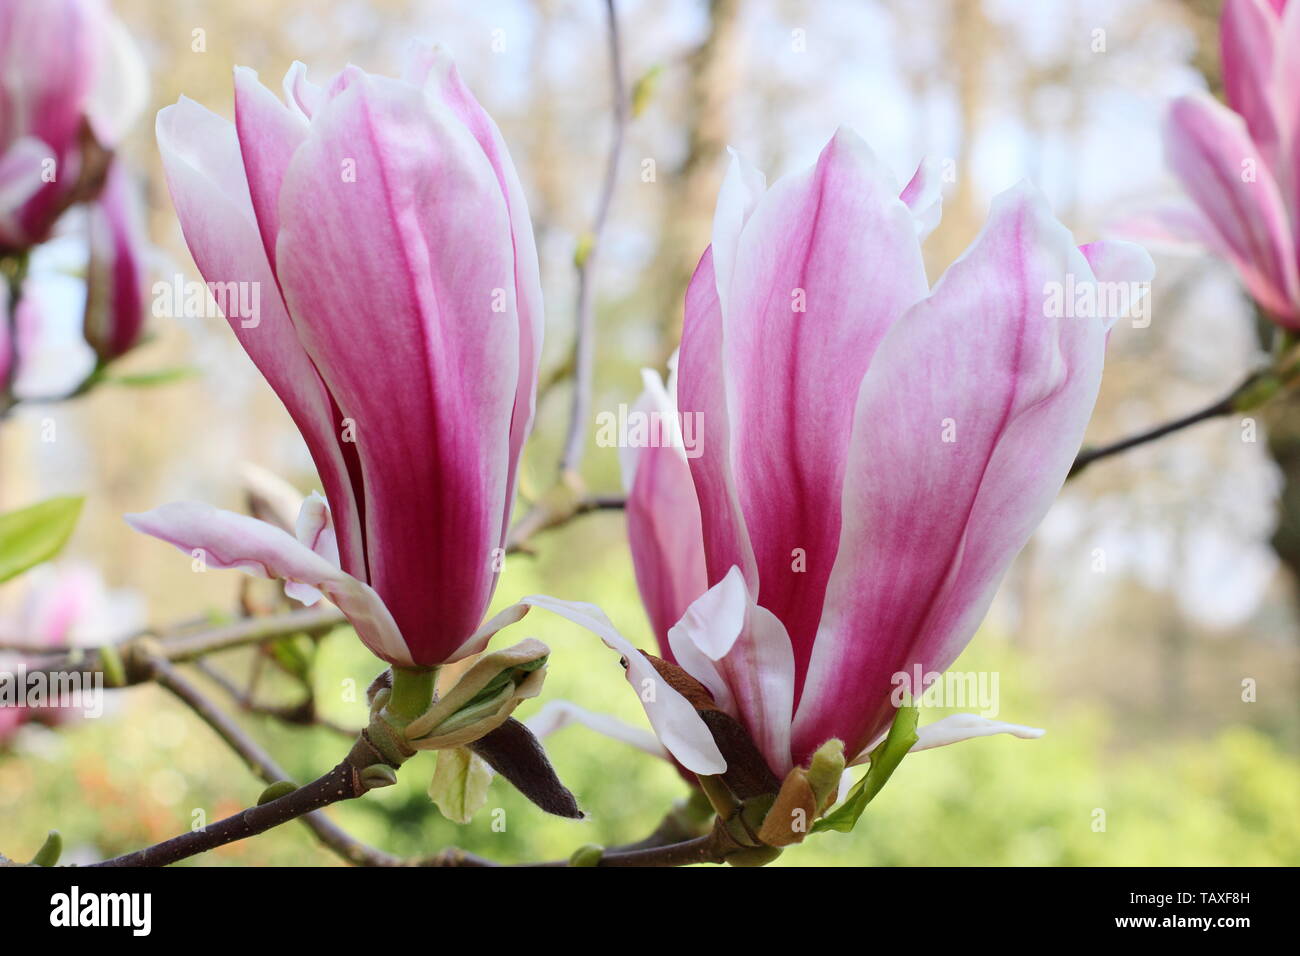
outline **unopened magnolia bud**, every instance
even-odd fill
[[[426,711],[406,726],[405,733],[411,747],[417,750],[441,750],[465,746],[501,726],[521,702],[540,693],[550,648],[536,639],[528,639],[512,647],[483,656],[461,676],[460,680]]]
[[[812,788],[817,799],[819,812],[825,811],[838,795],[839,785],[846,767],[843,742],[834,738],[821,745],[812,757],[807,773],[808,783]]]
[[[58,831],[51,830],[43,844],[31,860],[31,865],[37,866],[50,867],[57,865],[62,849],[62,843],[61,836]]]
[[[594,867],[598,866],[605,850],[602,846],[594,844],[586,844],[574,851],[569,860],[569,867]]]
[[[821,746],[811,759],[809,769],[795,767],[786,777],[776,798],[758,831],[758,837],[766,846],[781,847],[802,842],[811,830],[812,823],[834,800],[845,765],[842,741],[832,739]]]
[[[397,776],[395,771],[392,767],[385,764],[374,764],[365,768],[360,775],[361,783],[368,789],[373,789],[395,785],[397,781]]]
[[[274,801],[294,791],[297,787],[292,781],[282,780],[271,784],[262,792],[257,801],[258,806]]]
[[[729,865],[737,867],[761,867],[771,862],[781,855],[782,849],[775,847],[763,846],[759,847],[741,849],[727,855],[726,861]]]

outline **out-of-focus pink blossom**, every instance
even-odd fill
[[[103,174],[103,160],[144,105],[147,93],[142,60],[121,23],[112,16],[102,0],[9,0],[0,6],[0,152],[0,251],[26,249],[46,239],[55,222],[69,204],[93,197]]]
[[[1221,51],[1226,106],[1206,94],[1180,97],[1169,107],[1164,130],[1166,161],[1196,206],[1157,209],[1125,225],[1125,232],[1141,239],[1193,241],[1232,263],[1257,306],[1274,321],[1288,329],[1300,329],[1300,123],[1300,2],[1281,0],[1225,0],[1221,23]]]

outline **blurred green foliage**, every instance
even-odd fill
[[[996,736],[908,756],[851,834],[822,833],[787,851],[776,865],[1300,865],[1300,761],[1256,728],[1228,724],[1203,739],[1172,738],[1121,725],[1102,706],[1059,703],[1042,690],[1035,663],[983,633],[957,667],[1001,672],[1001,718],[1048,727],[1048,735],[1036,742]],[[34,853],[52,827],[64,835],[64,862],[86,862],[160,840],[189,827],[253,805],[264,787],[199,720],[156,687],[113,691],[105,718],[72,722],[58,729],[27,728],[13,751],[0,755],[0,851],[20,860]],[[421,753],[402,769],[399,784],[329,811],[356,836],[392,852],[415,856],[453,845],[505,862],[563,858],[583,843],[616,844],[646,836],[686,786],[668,765],[575,725],[546,741],[554,763],[590,816],[583,823],[547,818],[499,779],[492,783],[487,806],[465,827],[444,820],[426,795],[434,755]],[[564,621],[536,609],[497,643],[537,636],[554,649],[544,696],[521,707],[524,719],[550,698],[565,698],[643,726],[644,718],[614,653]],[[498,605],[537,590],[598,601],[631,639],[648,646],[650,638],[620,539],[621,520],[600,518],[595,538],[609,540],[609,559],[579,569],[572,561],[513,558],[498,593]],[[321,707],[332,720],[355,728],[365,720],[364,689],[380,667],[344,628],[322,641],[312,672]],[[251,715],[241,719],[300,783],[328,769],[344,753],[346,739],[325,728],[294,728]],[[188,862],[206,865],[326,865],[338,862],[302,825],[293,824]],[[232,677],[247,674],[252,651],[224,654],[215,662]],[[571,531],[547,544],[564,548]],[[922,724],[944,715],[922,711]]]

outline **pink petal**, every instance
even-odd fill
[[[918,240],[922,241],[930,235],[940,222],[942,209],[942,183],[938,168],[932,161],[923,160],[918,166],[912,178],[900,193],[900,199],[907,205],[913,216]]]
[[[451,112],[406,83],[356,72],[312,121],[309,138],[296,152],[280,191],[281,223],[276,255],[279,279],[302,341],[344,417],[353,423],[362,481],[369,581],[381,593],[420,664],[440,663],[474,631],[486,610],[498,571],[510,472],[511,432],[520,362],[514,252],[508,209],[493,168],[477,142]],[[392,388],[375,388],[379,370]]]
[[[170,543],[182,551],[202,559],[205,567],[221,569],[236,568],[254,576],[278,579],[308,585],[324,593],[346,616],[363,642],[380,658],[398,665],[410,666],[413,661],[391,616],[375,591],[330,563],[280,529],[253,518],[199,503],[175,502],[145,513],[125,515],[128,523],[137,530]]]
[[[1231,108],[1243,117],[1251,136],[1271,166],[1275,167],[1281,140],[1273,79],[1278,45],[1279,17],[1266,0],[1226,0],[1220,23],[1220,36],[1224,92]]]
[[[840,452],[850,434],[855,397],[876,347],[893,322],[929,289],[911,212],[899,198],[897,185],[861,139],[847,129],[838,131],[811,170],[779,180],[760,200],[741,232],[723,318],[723,366],[735,487],[756,560],[758,601],[784,623],[793,642],[798,675],[805,672],[839,540],[841,491],[845,460]],[[706,417],[704,457],[725,453],[715,440],[721,423]],[[710,564],[710,581],[718,570]]]
[[[209,283],[245,283],[258,293],[258,316],[227,315],[237,339],[282,401],[307,443],[333,510],[345,571],[364,578],[366,572],[357,501],[339,437],[343,424],[332,399],[303,348],[280,295],[259,235],[234,125],[186,98],[158,113],[157,135],[166,178],[187,244],[199,270]]]
[[[877,351],[858,398],[844,491],[844,525],[823,619],[794,722],[794,759],[804,761],[824,741],[837,736],[855,753],[886,728],[893,716],[891,675],[921,665],[923,672],[944,671],[964,646],[983,617],[1000,578],[1060,489],[1082,438],[1100,383],[1106,324],[1104,316],[1056,318],[1048,312],[1048,285],[1094,281],[1088,264],[1036,191],[1023,185],[998,197],[982,234],[929,295],[896,324]]]
[[[626,472],[631,471],[631,485],[625,508],[629,541],[638,587],[662,653],[670,660],[674,659],[667,640],[669,628],[680,619],[692,602],[708,589],[699,508],[685,450],[678,443],[660,444],[630,450]],[[676,409],[656,377],[650,372],[647,389],[633,411],[659,416],[658,421],[676,424]],[[667,441],[671,436],[660,435],[659,439]]]
[[[422,83],[449,108],[476,140],[491,164],[506,203],[513,241],[515,302],[519,325],[519,373],[510,428],[510,461],[507,482],[507,492],[500,544],[504,544],[513,505],[523,447],[532,425],[544,327],[544,312],[538,258],[527,204],[518,175],[498,127],[461,79],[445,49],[417,43],[411,55],[416,63],[427,65],[424,78]]]
[[[1296,250],[1286,208],[1276,181],[1247,132],[1241,118],[1208,97],[1182,97],[1171,106],[1164,133],[1167,162],[1206,217],[1255,300],[1283,324],[1300,326],[1300,279],[1297,274]],[[1254,181],[1244,181],[1245,164],[1253,161]]]
[[[701,515],[708,580],[718,581],[734,566],[738,566],[752,589],[757,583],[754,555],[737,496],[731,460],[730,419],[723,375],[723,324],[711,247],[705,251],[688,287],[679,363],[678,403],[681,416],[692,416],[704,425],[700,455],[689,460]]]
[[[299,61],[294,61],[283,80],[283,86],[286,102],[304,118],[310,119],[326,100],[326,91],[308,79],[306,66]]]
[[[296,521],[295,536],[299,542],[335,566],[339,566],[339,556],[336,534],[327,502],[319,493],[315,492],[303,499]],[[288,596],[308,605],[315,604],[321,597],[321,593],[309,585],[289,581],[284,588]]]
[[[257,74],[245,67],[237,67],[234,72],[236,129],[254,213],[271,268],[275,269],[275,251],[280,222],[279,211],[279,192],[286,172],[296,150],[306,140],[308,124],[300,115],[284,106],[257,78]]]

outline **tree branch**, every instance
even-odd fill
[[[1242,409],[1242,399],[1265,380],[1266,373],[1256,372],[1248,376],[1227,395],[1200,409],[1181,417],[1118,441],[1105,445],[1081,449],[1072,466],[1067,479],[1075,477],[1092,463],[1153,441],[1203,421],[1231,414]]]
[[[612,131],[604,178],[592,225],[575,256],[577,279],[576,325],[573,362],[574,374],[574,391],[566,441],[560,464],[561,477],[578,488],[578,473],[585,450],[594,379],[594,349],[595,329],[592,284],[592,271],[597,258],[600,240],[611,206],[623,144],[628,112],[626,88],[623,75],[621,45],[615,0],[606,0],[608,52],[612,93]]]
[[[319,607],[259,618],[250,618],[231,624],[188,633],[181,629],[156,635],[149,633],[134,636],[111,646],[109,653],[116,653],[123,666],[123,687],[153,680],[150,657],[160,655],[171,663],[191,661],[211,653],[274,640],[300,633],[318,636],[346,623],[341,613],[332,607]],[[105,649],[93,648],[44,646],[38,650],[45,655],[32,662],[27,671],[97,673],[105,672]],[[23,653],[37,653],[35,641],[18,645],[2,645],[0,650],[18,650]]]

